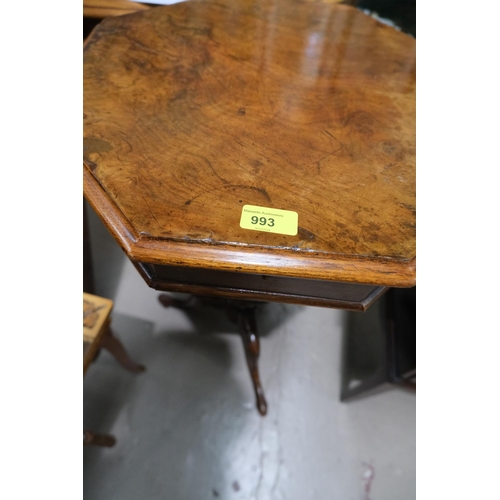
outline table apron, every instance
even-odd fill
[[[310,279],[305,279],[244,273],[185,267],[147,264],[137,262],[133,263],[150,287],[159,290],[210,296],[217,296],[256,301],[269,301],[325,307],[331,307],[355,311],[366,311],[371,304],[387,291],[388,287]]]

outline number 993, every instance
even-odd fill
[[[254,224],[258,224],[262,226],[266,225],[270,227],[274,227],[274,219],[272,218],[261,217],[259,218],[256,216],[252,216],[251,219],[251,223]]]

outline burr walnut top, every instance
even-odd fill
[[[84,185],[86,197],[133,261],[394,286],[412,286],[415,282],[415,40],[351,7],[333,4],[241,1],[237,2],[187,2],[103,20],[88,38],[84,50]],[[296,234],[278,234],[258,217],[255,230],[240,227],[240,218],[245,204],[298,213]]]

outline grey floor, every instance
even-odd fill
[[[361,360],[360,366],[351,372],[362,374],[374,368],[377,362],[377,330],[375,313],[373,331],[346,334],[353,317],[339,310],[278,304],[265,304],[258,315],[258,328],[261,335],[260,371],[269,407],[268,415],[262,418],[257,412],[240,338],[222,312],[206,309],[191,313],[163,308],[157,299],[159,292],[149,289],[94,214],[89,210],[97,293],[115,300],[113,327],[133,358],[148,368],[143,374],[135,375],[122,369],[107,352],[101,352],[86,374],[83,387],[85,429],[115,434],[118,443],[111,449],[84,448],[84,498],[88,500],[187,499],[283,500],[328,499],[363,500],[403,500],[415,498],[415,394],[396,388],[345,403],[339,402],[341,386],[345,381],[347,347],[358,336],[355,359]]]

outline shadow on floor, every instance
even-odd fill
[[[193,326],[193,330],[202,335],[208,335],[216,333],[221,333],[238,334],[238,330],[237,326],[229,317],[225,309],[203,304],[199,304],[195,308],[191,309],[182,310]],[[256,315],[257,331],[260,337],[265,337],[282,324],[288,321],[293,321],[293,317],[301,311],[305,306],[268,302],[270,303],[261,303],[257,306]],[[190,296],[185,294],[172,294],[171,295],[182,300],[185,300]]]
[[[342,381],[341,392],[344,393],[359,386],[364,381],[376,376],[385,369],[385,347],[384,332],[382,327],[383,315],[383,309],[385,305],[385,296],[383,296],[364,313],[348,312],[345,317],[345,327],[343,331],[342,348]],[[388,385],[377,389],[374,393],[387,389]]]
[[[197,489],[201,481],[206,481],[207,498],[213,498],[213,492],[229,481],[225,474],[224,463],[227,449],[232,450],[250,431],[244,431],[245,421],[258,423],[260,419],[253,404],[242,404],[248,401],[248,393],[243,395],[241,381],[234,378],[233,362],[239,364],[242,360],[235,361],[235,351],[241,359],[240,345],[226,335],[202,335],[192,332],[177,332],[173,331],[154,333],[152,323],[116,313],[113,318],[114,329],[133,359],[144,364],[147,370],[139,376],[126,371],[104,350],[89,369],[84,381],[84,428],[97,432],[113,434],[118,441],[114,448],[84,447],[84,498],[118,498],[115,491],[120,491],[120,500],[144,497],[143,487],[147,484],[148,498],[196,498],[189,493],[189,478],[183,477],[186,473],[196,475]],[[124,488],[124,477],[128,484]]]
[[[89,232],[92,261],[94,289],[91,293],[114,300],[117,292],[124,265],[126,261],[127,257],[88,203],[84,200],[84,205],[88,216]]]

